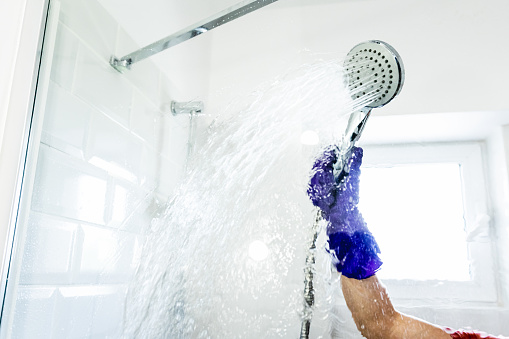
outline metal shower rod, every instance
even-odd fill
[[[113,56],[110,59],[110,65],[120,72],[130,69],[131,65],[180,43],[195,37],[256,10],[279,0],[244,0],[235,5],[228,8],[220,12],[215,15],[177,32],[169,36],[131,53],[121,58]]]

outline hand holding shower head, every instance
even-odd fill
[[[354,145],[360,136],[372,109],[383,106],[393,99],[401,90],[404,79],[404,72],[402,63],[398,53],[389,45],[379,40],[373,40],[356,45],[348,54],[344,63],[347,85],[351,93],[354,103],[354,109],[359,110],[358,114],[352,114],[347,125],[347,133],[353,129],[344,148],[346,152],[341,154],[342,149],[336,149],[337,153],[330,153],[330,162],[337,155],[337,161],[332,165],[333,169],[334,182],[328,182],[330,168],[317,172],[319,176],[324,174],[324,177],[314,181],[332,187],[341,182],[350,172],[348,159],[352,159],[352,154],[355,150]],[[318,235],[319,223],[322,217],[322,211],[319,210],[315,221],[313,239],[306,260],[306,269],[304,297],[305,301],[305,313],[312,315],[310,311],[314,304],[313,271],[315,243]],[[309,339],[311,317],[309,316],[302,321],[300,339]],[[319,189],[307,191],[311,199],[318,198],[314,193],[325,194],[321,198],[329,200],[328,190]],[[360,121],[357,116],[361,117]]]

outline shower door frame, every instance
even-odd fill
[[[7,90],[6,95],[8,103],[5,110],[0,111],[5,123],[0,126],[0,131],[3,135],[0,152],[0,210],[0,262],[1,266],[0,277],[0,295],[2,303],[2,313],[0,313],[0,332],[2,328],[2,317],[13,247],[14,237],[20,206],[22,188],[27,165],[29,145],[34,113],[34,108],[42,56],[44,38],[47,22],[50,0],[11,0],[1,6],[7,6],[6,11],[14,17],[8,23],[1,23],[1,29],[5,32],[18,32],[19,36],[13,49],[8,49],[4,53],[13,60],[11,64],[2,65],[6,68],[12,67],[11,76],[8,80],[4,79]],[[14,8],[18,8],[18,12],[10,11]]]

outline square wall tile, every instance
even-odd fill
[[[129,219],[135,215],[145,213],[146,209],[146,204],[143,200],[147,199],[147,194],[142,190],[140,188],[126,182],[122,182],[121,180],[115,180],[115,182],[112,186],[112,198],[110,211],[111,215],[109,221],[108,226],[117,228],[124,224]]]
[[[60,21],[68,27],[72,31],[89,47],[102,58],[109,61],[110,56],[114,54],[115,48],[117,29],[117,24],[111,15],[95,0],[62,0],[61,5]]]
[[[178,89],[178,82],[175,81],[175,79],[171,79],[166,76],[161,72],[159,83],[159,93],[158,91],[159,99],[158,97],[159,108],[163,111],[169,111],[172,100],[176,100],[176,98],[180,98],[182,97]]]
[[[45,213],[93,223],[104,224],[104,210],[106,203],[107,178],[104,172],[95,169],[83,161],[76,160],[71,157],[49,147],[41,145],[33,189],[32,204],[32,210]]]
[[[67,287],[60,287],[56,294],[57,300],[53,315],[54,323],[54,338],[65,338],[67,339],[88,338],[91,333],[93,321],[93,314],[97,292],[97,287],[93,286],[71,286]]]
[[[166,157],[170,158],[175,164],[180,164],[185,165],[187,158],[189,135],[189,126],[182,126],[175,118],[179,117],[168,116],[164,116],[165,124],[165,128],[162,134],[163,144],[161,153]]]
[[[212,54],[210,52],[210,47],[215,33],[208,35],[203,35],[199,39],[188,41],[172,48],[170,53],[164,54],[165,64],[174,66],[161,69],[162,76],[161,81],[161,90],[162,99],[168,92],[172,98],[181,101],[202,100],[206,98],[208,94],[210,85],[211,63]],[[244,82],[255,75],[252,75],[241,82]],[[227,57],[233,53],[226,52]],[[231,48],[231,39],[228,47]],[[228,66],[232,67],[231,62]],[[258,60],[261,57],[257,56]]]
[[[123,75],[111,67],[106,60],[102,60],[85,47],[79,49],[77,61],[74,88],[74,93],[86,102],[125,126],[128,127],[132,100],[132,87],[125,79]]]
[[[140,181],[141,187],[147,191],[153,191],[157,187],[159,180],[159,174],[161,158],[160,153],[151,147],[144,145],[142,153],[142,159],[140,165]]]
[[[162,126],[161,125],[161,114],[156,106],[152,103],[143,95],[138,91],[134,91],[130,127],[131,131],[143,139],[151,146],[155,148],[159,147],[160,138]]]
[[[68,27],[59,22],[57,30],[54,53],[51,69],[51,74],[50,78],[56,83],[66,89],[71,91],[79,43],[78,39],[68,28]]]
[[[57,298],[55,289],[51,287],[43,288],[37,287],[18,286],[16,305],[14,312],[14,319],[10,338],[53,338],[53,326],[54,312]]]
[[[128,72],[123,73],[123,76],[130,81],[132,85],[145,95],[153,104],[157,104],[159,96],[158,94],[160,71],[150,58],[134,64]],[[120,58],[139,49],[141,46],[137,45],[127,33],[121,28],[119,28],[117,42],[116,56]]]
[[[123,308],[125,296],[127,292],[126,286],[122,285],[82,285],[80,286],[74,286],[60,287],[56,293],[57,301],[54,313],[54,338],[121,338],[120,333],[123,321]]]
[[[81,246],[81,261],[75,282],[80,284],[85,283],[119,283],[127,281],[132,275],[137,264],[139,247],[136,235],[126,232],[89,225],[82,225],[83,238],[83,242]]]
[[[92,330],[91,337],[94,338],[120,338],[124,319],[124,308],[127,291],[127,286],[118,285],[109,287],[107,291],[104,291],[101,295],[97,296],[93,316]]]
[[[22,268],[20,278],[20,283],[24,285],[32,285],[55,284],[69,283],[71,280],[71,263],[72,259],[74,242],[78,225],[64,220],[38,213],[32,212],[28,220],[26,240],[24,246]]]
[[[120,246],[116,230],[100,228],[89,225],[82,226],[83,236],[83,242],[81,246],[81,260],[79,270],[79,278],[74,282],[79,283],[98,283],[100,276],[114,273],[115,269],[116,261],[119,257],[119,250]]]
[[[131,213],[127,219],[121,224],[120,230],[140,235],[146,234],[147,230],[149,230],[153,217],[158,213],[157,207],[159,207],[155,203],[155,198],[153,193],[149,193],[137,207],[135,213]]]
[[[177,187],[181,184],[185,170],[185,166],[180,163],[176,163],[172,160],[166,157],[162,157],[161,168],[161,173],[160,178],[159,185],[157,189],[157,193],[160,199],[165,202],[174,194]]]
[[[107,171],[113,176],[123,178],[132,182],[138,182],[140,170],[140,163],[142,156],[143,148],[141,140],[132,134],[126,129],[99,112],[95,112],[92,118],[92,122],[89,134],[86,157],[90,163]]]
[[[91,112],[91,107],[76,97],[53,82],[50,82],[49,90],[45,112],[43,129],[42,142],[66,153],[81,158],[83,157],[83,153],[86,133],[89,127]]]

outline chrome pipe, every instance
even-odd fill
[[[167,49],[180,43],[195,37],[236,19],[279,0],[245,0],[218,13],[210,17],[149,45],[120,58],[113,56],[110,59],[110,65],[121,73],[131,68],[131,65],[142,60]]]
[[[308,252],[306,258],[306,264],[304,269],[305,277],[304,284],[305,282],[304,293],[304,306],[301,325],[301,330],[299,339],[309,339],[310,327],[313,313],[314,301],[314,297],[313,274],[315,261],[316,243],[320,228],[319,224],[322,217],[322,213],[319,209],[317,213],[312,231],[312,238],[309,244]]]
[[[195,145],[196,123],[196,117],[202,115],[204,110],[204,103],[201,101],[196,101],[182,102],[172,101],[170,105],[170,110],[173,116],[184,115],[188,115],[189,117],[188,144],[187,142],[187,154],[185,167],[187,171],[189,162],[194,150]]]

